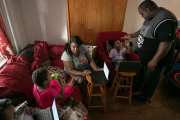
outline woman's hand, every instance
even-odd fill
[[[67,85],[72,86],[74,85],[75,81],[72,77],[71,79],[67,84]]]
[[[90,70],[84,70],[82,73],[83,76],[85,76],[92,73],[91,72]]]

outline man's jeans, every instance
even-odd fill
[[[148,66],[143,65],[141,71],[138,76],[136,80],[138,80],[135,83],[135,85],[136,89],[140,90],[141,93],[142,91],[142,95],[148,99],[152,99],[150,98],[152,97],[154,93],[156,88],[158,85],[160,79],[160,75],[162,70],[162,67],[158,66],[156,68],[154,71],[149,70],[147,67]]]

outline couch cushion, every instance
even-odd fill
[[[53,58],[59,58],[61,55],[64,49],[64,45],[49,45],[49,49],[50,57],[51,58],[55,59]]]
[[[64,45],[50,45],[49,48],[50,57],[52,66],[56,66],[62,68],[62,70],[64,66],[63,63],[60,58],[61,58],[61,54],[63,53],[64,49]]]
[[[49,53],[48,46],[47,42],[43,41],[36,41],[34,45],[34,60],[32,64],[32,70],[34,70],[40,67],[42,63],[47,61],[48,59],[49,61]]]

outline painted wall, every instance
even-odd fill
[[[4,0],[7,6],[7,7],[9,14],[10,19],[17,43],[18,48],[21,49],[26,45],[30,43],[32,43],[36,40],[44,40],[52,44],[61,44],[66,42],[68,38],[67,29],[67,23],[66,0]]]
[[[143,20],[139,14],[138,15],[138,11],[137,9],[138,5],[144,0],[128,0],[127,6],[125,19],[123,31],[125,31],[129,33],[135,32],[141,25],[143,21]],[[180,6],[180,0],[154,0],[158,5],[166,8],[170,10],[176,15],[179,20],[180,18],[180,9],[179,4]]]
[[[136,31],[141,24],[142,20],[140,15],[138,13],[137,7],[141,1],[142,0],[128,0],[127,5],[126,11],[124,24],[123,31],[130,33],[132,33]]]
[[[23,11],[23,18],[25,23],[25,27],[27,32],[28,40],[32,42],[35,40],[44,40],[48,42],[49,43],[55,44],[59,44],[63,43],[68,40],[67,35],[67,29],[66,4],[66,0],[28,0],[30,1],[21,0],[22,2],[21,6]]]
[[[26,33],[24,31],[24,27],[23,22],[21,16],[22,16],[22,12],[20,11],[22,11],[19,6],[19,5],[21,1],[11,0],[1,0],[0,2],[1,8],[1,12],[3,16],[5,23],[7,32],[9,39],[10,39],[15,51],[19,51],[19,48],[22,48],[25,44],[27,42],[26,39]]]
[[[60,44],[66,42],[68,38],[67,31],[67,20],[66,1],[68,0],[0,0],[2,1],[6,1],[6,2],[15,36],[16,42],[19,49],[23,48],[26,44],[31,43],[32,43],[36,40],[45,40],[49,42],[49,43]],[[128,0],[124,25],[123,31],[129,32],[130,33],[136,31],[141,25],[143,21],[141,17],[138,13],[137,8],[139,4],[142,0]],[[175,13],[175,14],[180,20],[180,7],[177,5],[180,5],[180,0],[154,0],[156,1],[158,5],[163,6]],[[12,41],[13,45],[16,43]]]

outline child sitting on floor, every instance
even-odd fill
[[[79,89],[77,90],[73,85],[73,80],[71,80],[71,82],[65,85],[64,85],[64,89],[62,89],[63,87],[61,87],[61,86],[57,80],[49,80],[50,76],[47,69],[45,68],[40,68],[33,72],[33,76],[32,76],[34,84],[33,89],[33,93],[36,101],[38,105],[41,109],[45,109],[52,106],[54,98],[58,98],[58,100],[60,100],[64,100],[62,101],[67,103],[63,104],[65,103],[61,104],[61,101],[60,101],[60,105],[58,104],[58,106],[57,104],[59,117],[63,119],[64,120],[71,120],[72,117],[74,117],[74,119],[83,120],[87,120],[88,113],[86,109],[83,104],[79,101],[77,100],[76,95],[77,97],[80,93]],[[59,103],[59,101],[57,101],[58,103]]]
[[[53,102],[54,98],[59,97],[61,97],[61,95],[60,95],[62,90],[61,86],[57,80],[51,80],[47,79],[49,78],[48,70],[45,68],[40,68],[33,72],[32,78],[34,83],[33,90],[33,92],[35,99],[37,103],[40,108],[46,108],[51,107]],[[69,85],[68,85],[64,86],[64,88],[63,93],[65,98],[67,98],[71,96],[72,96],[73,92],[73,86]]]

